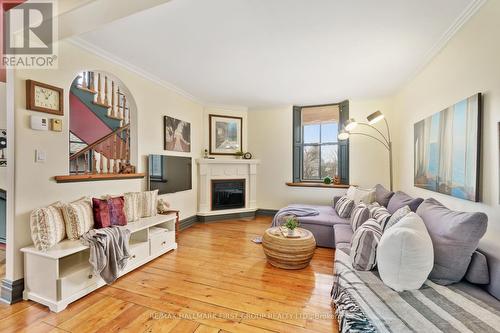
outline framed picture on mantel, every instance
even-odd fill
[[[237,117],[221,115],[209,115],[209,141],[210,139],[209,151],[211,155],[235,155],[242,150],[242,130],[243,120],[241,117]]]

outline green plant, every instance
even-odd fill
[[[287,216],[285,219],[285,221],[284,226],[290,230],[293,230],[299,226],[299,222],[295,216]]]
[[[323,179],[324,184],[331,184],[333,180],[332,179],[331,177],[327,176]]]

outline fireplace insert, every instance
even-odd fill
[[[245,179],[232,179],[230,180],[212,180],[212,210],[221,210],[230,209],[245,208]]]

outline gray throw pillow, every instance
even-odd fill
[[[355,205],[354,201],[350,199],[345,196],[343,196],[337,201],[335,205],[335,209],[339,217],[346,218],[350,218],[351,214],[352,211]]]
[[[350,221],[352,228],[353,232],[357,230],[360,226],[370,218],[370,213],[369,209],[367,205],[363,203],[360,203],[359,205],[354,208],[351,214],[351,218]]]
[[[411,213],[411,208],[410,210],[409,206],[404,206],[399,209],[391,216],[387,222],[384,227],[384,232],[396,224],[404,217],[410,213]]]
[[[488,218],[486,214],[480,212],[472,213],[453,211],[443,205],[435,199],[429,198],[424,201],[418,208],[417,213],[423,220],[429,232],[434,248],[434,267],[429,277],[434,282],[442,285],[446,285],[458,282],[463,279],[467,271],[472,255],[476,249],[480,240],[486,232],[487,228]]]
[[[393,214],[400,208],[408,205],[412,212],[416,212],[419,205],[425,200],[421,198],[414,198],[405,193],[401,191],[397,191],[391,198],[387,206],[388,211]]]
[[[382,236],[382,230],[378,222],[373,219],[369,219],[357,229],[352,238],[350,256],[352,265],[355,270],[368,271],[374,269],[376,265],[376,252],[380,239]]]
[[[489,271],[487,260],[485,255],[477,251],[475,251],[472,256],[471,262],[468,268],[465,278],[468,282],[475,284],[489,284],[490,280]]]
[[[394,192],[388,190],[383,186],[381,184],[377,184],[375,187],[375,194],[376,202],[385,207],[388,205],[389,201],[394,194]]]

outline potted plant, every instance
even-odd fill
[[[328,184],[326,185],[332,184],[333,181],[331,177],[330,176],[326,176],[323,180],[324,184]]]
[[[239,159],[241,159],[243,157],[244,153],[243,151],[237,151],[235,154],[235,156]]]
[[[299,222],[297,218],[294,216],[287,216],[285,219],[285,223],[282,225],[287,229],[288,235],[289,237],[293,237],[296,236],[296,231],[295,229],[299,226]]]

